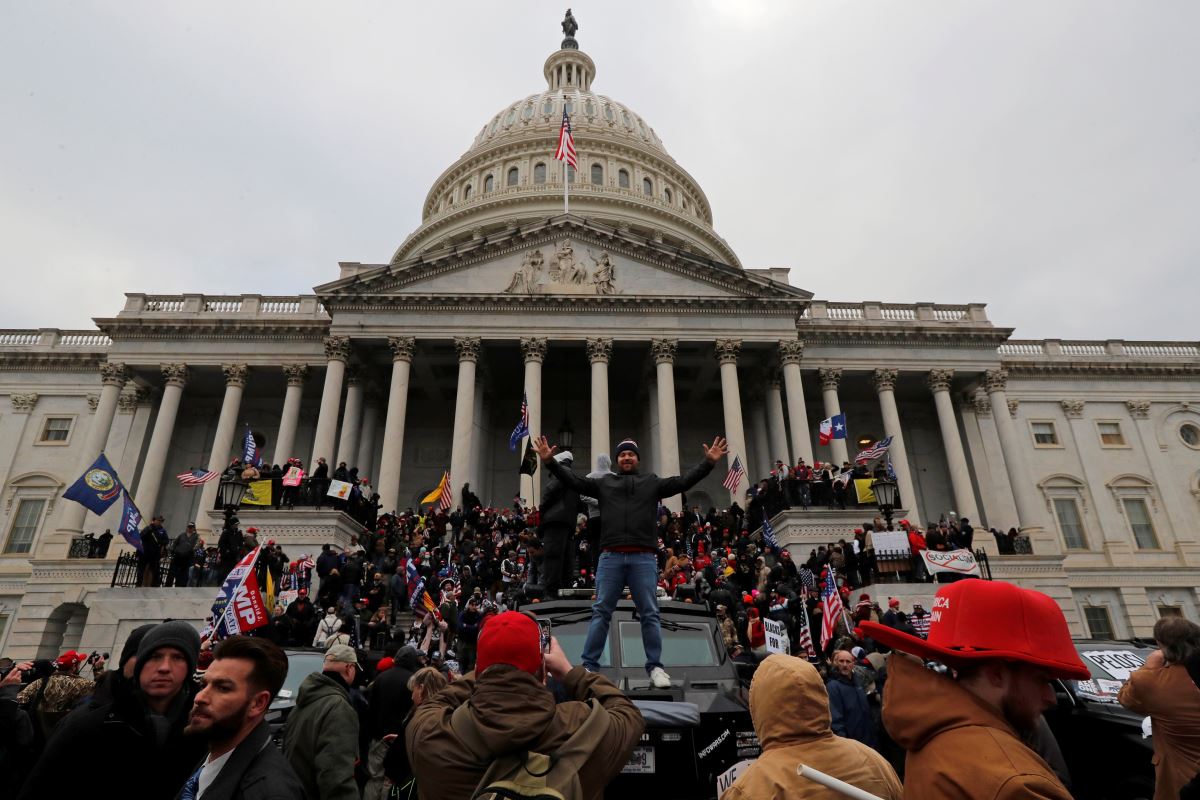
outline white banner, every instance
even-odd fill
[[[338,480],[331,480],[327,495],[333,497],[340,499],[347,499],[351,489],[351,484],[347,482]]]
[[[766,648],[772,653],[781,654],[789,654],[789,639],[786,631],[786,627],[783,623],[770,619],[763,619],[763,623],[765,631]]]
[[[901,531],[872,532],[872,542],[876,554],[894,554],[899,553],[906,554],[911,553],[911,549],[906,532]]]
[[[981,576],[980,568],[972,552],[966,548],[947,552],[925,550],[921,552],[927,569],[930,574],[935,574],[944,572],[965,575]]]
[[[717,796],[719,797],[735,783],[738,778],[742,774],[754,763],[753,759],[739,761],[717,777]]]

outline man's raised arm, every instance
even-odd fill
[[[728,451],[726,441],[723,437],[716,436],[711,446],[702,444],[705,456],[703,460],[684,475],[660,479],[657,493],[659,498],[666,498],[688,490],[709,474],[718,460],[725,456]]]

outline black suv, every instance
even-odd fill
[[[653,689],[646,673],[640,625],[632,601],[622,600],[613,614],[608,643],[600,661],[600,672],[614,682],[643,711],[647,729],[622,774],[608,786],[605,797],[706,798],[717,798],[737,774],[736,764],[756,759],[761,751],[748,709],[748,665],[737,664],[726,651],[717,622],[705,606],[671,601],[660,601],[664,667],[671,676],[671,689]],[[523,606],[523,610],[551,620],[553,632],[572,664],[579,664],[591,616],[590,600],[554,600]]]
[[[1065,680],[1055,682],[1058,705],[1044,714],[1061,748],[1071,774],[1073,795],[1098,800],[1135,800],[1154,797],[1154,780],[1152,740],[1142,736],[1142,717],[1127,710],[1117,702],[1117,695],[1128,676],[1143,664],[1156,647],[1145,641],[1076,640],[1075,645],[1082,660],[1092,673],[1091,679],[1083,681]]]

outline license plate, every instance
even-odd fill
[[[655,774],[655,752],[653,747],[643,746],[639,746],[634,749],[628,762],[622,769],[622,773],[627,774]]]

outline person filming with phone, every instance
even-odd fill
[[[601,799],[605,786],[622,770],[644,730],[644,719],[634,704],[604,676],[572,665],[552,635],[544,651],[542,628],[534,617],[522,612],[510,611],[488,618],[478,635],[475,671],[457,680],[416,708],[405,731],[406,746],[420,796],[426,800],[468,799],[488,789],[519,783],[529,796],[548,789],[567,795]],[[569,701],[558,704],[545,682],[551,676],[564,688]]]

